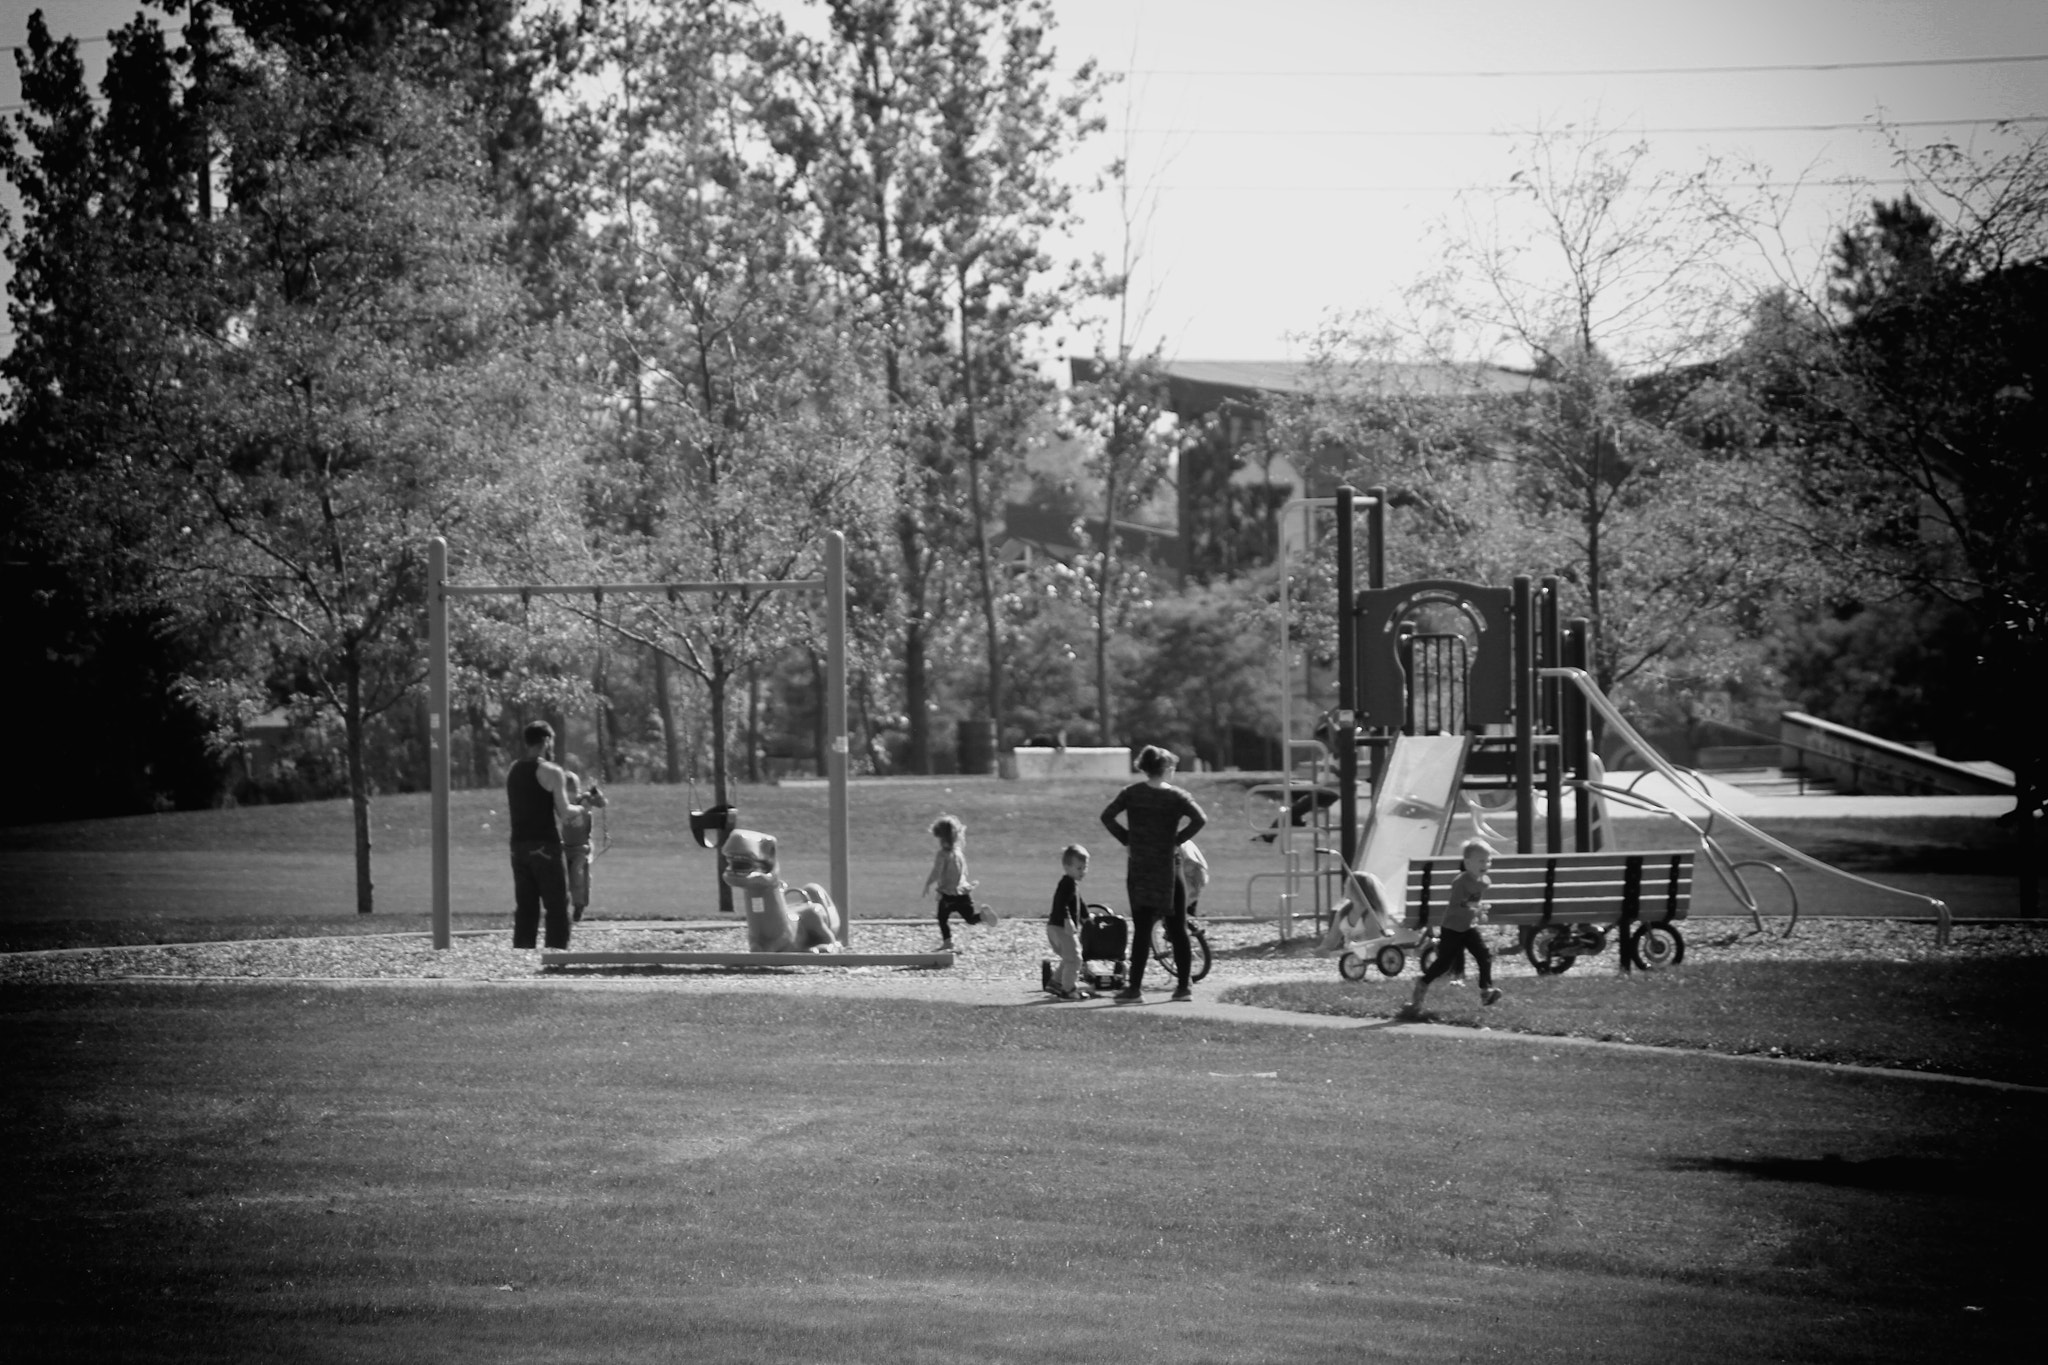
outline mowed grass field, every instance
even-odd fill
[[[13,1171],[0,1190],[8,1232],[9,1361],[1144,1361],[1929,1362],[2034,1358],[2044,1197],[2033,1173],[2048,1104],[2041,1093],[1556,1043],[1224,1024],[1158,1010],[1003,1009],[663,988],[632,989],[138,986],[21,988],[0,995],[8,1040],[0,1092]]]
[[[2031,1359],[2044,1199],[2032,1173],[2048,1097],[2039,1089],[1756,1063],[1685,1050],[1794,1026],[1841,1039],[1837,1056],[1925,1061],[1964,1075],[2035,1076],[2021,997],[2039,998],[2039,961],[1957,963],[1885,988],[1884,965],[1692,964],[1638,985],[1576,972],[1508,1002],[1535,1026],[1684,1045],[1667,1051],[1605,1049],[1532,1035],[1228,1023],[1161,1010],[1005,1007],[727,991],[705,978],[508,985],[141,984],[7,987],[0,1107],[16,1170],[4,1187],[8,1361],[997,1361],[1107,1357],[1166,1361],[1928,1361]],[[379,802],[379,912],[354,914],[344,805],[267,808],[0,831],[9,946],[424,929],[425,800]],[[888,916],[915,910],[938,809],[961,813],[985,899],[1029,912],[1049,895],[1058,847],[1077,837],[1113,855],[1092,821],[1115,783],[1035,787],[969,781],[854,790],[855,911]],[[612,852],[599,862],[600,909],[624,916],[709,913],[709,856],[684,843],[685,793],[628,788],[611,816]],[[1998,857],[1994,831],[1891,822],[1825,835],[1867,862],[1969,854],[1924,874],[1945,889]],[[505,876],[492,793],[456,802],[458,922],[502,927]],[[794,875],[823,878],[822,788],[744,790],[745,819],[782,835]],[[1221,889],[1270,864],[1228,782],[1198,779]],[[1338,982],[1276,1004],[1349,1010]]]
[[[425,795],[379,797],[373,808],[374,915],[357,924],[350,810],[342,801],[0,828],[0,947],[231,936],[247,931],[376,932],[426,929],[431,909],[429,803]],[[968,824],[968,856],[981,898],[1009,915],[1041,912],[1059,875],[1058,850],[1078,840],[1097,854],[1089,895],[1121,905],[1122,854],[1099,825],[1097,814],[1121,784],[1111,781],[1014,782],[964,777],[857,784],[850,794],[850,910],[857,919],[929,914],[932,902],[918,898],[936,845],[925,830],[940,811],[958,813]],[[1774,821],[1773,834],[1870,878],[1946,899],[1957,917],[2010,916],[2019,911],[2010,832],[1984,820],[1928,818],[1863,822],[1836,819]],[[609,844],[595,865],[592,915],[599,918],[703,918],[717,911],[712,857],[688,839],[688,788],[616,787],[603,829]],[[1211,817],[1201,841],[1216,876],[1203,908],[1210,915],[1244,914],[1248,888],[1263,911],[1278,885],[1250,879],[1280,869],[1272,846],[1252,837],[1270,823],[1271,805],[1247,792],[1251,778],[1188,774],[1182,779]],[[451,906],[459,927],[496,927],[510,922],[502,792],[481,790],[453,794]],[[778,835],[789,880],[828,882],[827,793],[821,785],[741,787],[733,793],[743,824]],[[1926,906],[1789,864],[1804,915],[1921,915]],[[1692,836],[1674,823],[1625,819],[1614,826],[1625,847],[1691,846]],[[1697,915],[1737,913],[1735,901],[1703,871],[1697,889]],[[1789,914],[1788,900],[1771,882],[1765,906]],[[1735,835],[1728,842],[1736,858],[1765,853]]]

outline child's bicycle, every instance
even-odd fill
[[[1191,909],[1186,920],[1191,955],[1189,983],[1201,982],[1209,972],[1211,965],[1211,948],[1205,932],[1196,921]],[[1152,929],[1151,942],[1151,954],[1156,964],[1168,972],[1175,971],[1172,946],[1166,934],[1163,923],[1155,922]]]

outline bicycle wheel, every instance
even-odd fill
[[[1684,960],[1684,940],[1677,927],[1667,923],[1647,923],[1641,925],[1634,931],[1633,940],[1637,964],[1645,970],[1658,970],[1679,965]]]
[[[1208,974],[1211,964],[1211,950],[1205,932],[1191,920],[1188,926],[1190,953],[1190,983],[1200,982]],[[1152,930],[1151,950],[1154,962],[1169,973],[1176,971],[1171,944],[1165,933],[1163,924],[1155,923]]]
[[[1575,956],[1561,951],[1571,932],[1566,926],[1553,924],[1545,926],[1524,926],[1521,935],[1522,948],[1526,958],[1539,975],[1560,974],[1570,969],[1575,960]]]
[[[1346,952],[1339,959],[1338,967],[1341,977],[1346,980],[1355,982],[1364,980],[1367,973],[1367,961],[1356,953]]]

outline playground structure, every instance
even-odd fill
[[[1391,977],[1427,942],[1425,930],[1456,872],[1455,842],[1472,836],[1496,846],[1491,921],[1519,927],[1522,950],[1539,972],[1559,972],[1618,936],[1622,970],[1671,966],[1682,959],[1694,867],[1704,861],[1762,933],[1766,928],[1758,889],[1771,877],[1790,898],[1789,937],[1798,919],[1797,889],[1777,863],[1732,858],[1713,833],[1722,820],[1782,856],[1820,872],[1925,903],[1936,918],[1938,944],[1949,941],[1949,914],[1943,902],[1835,869],[1758,829],[1716,802],[1699,776],[1668,763],[1625,719],[1590,676],[1591,626],[1584,618],[1561,619],[1560,581],[1517,576],[1507,588],[1433,579],[1389,587],[1384,584],[1385,490],[1341,488],[1333,498],[1295,500],[1282,515],[1328,509],[1336,515],[1337,698],[1313,741],[1292,738],[1292,640],[1281,641],[1281,721],[1288,761],[1281,782],[1253,788],[1254,799],[1277,801],[1281,872],[1255,875],[1246,885],[1248,913],[1260,881],[1280,880],[1277,913],[1286,934],[1305,890],[1314,923],[1346,976],[1357,980],[1370,962]],[[1607,782],[1594,739],[1597,724],[1704,810],[1704,822],[1650,796]],[[1671,819],[1693,836],[1696,848],[1621,850],[1613,847],[1610,801]],[[1367,519],[1367,585],[1357,587],[1355,528],[1361,510]],[[1284,535],[1281,562],[1283,631],[1287,629],[1289,578]],[[1295,776],[1301,754],[1313,761],[1307,781]]]
[[[601,606],[605,596],[746,592],[822,592],[826,630],[826,695],[829,887],[806,888],[799,895],[806,905],[791,906],[776,879],[773,840],[752,831],[719,830],[721,841],[736,833],[767,841],[765,869],[757,858],[762,846],[741,841],[752,861],[724,879],[750,896],[749,940],[775,946],[742,953],[545,950],[541,956],[544,967],[682,965],[719,966],[828,965],[832,966],[952,966],[952,953],[862,954],[851,952],[846,661],[846,579],[844,538],[836,531],[824,535],[823,577],[814,579],[702,582],[549,584],[452,584],[447,581],[448,546],[441,537],[430,541],[428,558],[429,710],[431,809],[432,940],[436,950],[451,947],[450,882],[450,760],[449,604],[463,597],[590,597]],[[822,938],[830,938],[833,950],[821,954]]]

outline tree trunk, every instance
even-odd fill
[[[470,770],[473,786],[482,789],[492,786],[492,756],[494,749],[495,728],[482,706],[472,703],[466,710],[470,740]]]
[[[353,816],[357,901],[359,915],[373,912],[372,838],[367,780],[364,758],[364,717],[362,712],[360,662],[351,654],[345,661],[344,725],[347,768]]]
[[[1111,633],[1111,610],[1117,569],[1115,522],[1120,499],[1121,458],[1112,451],[1105,479],[1104,515],[1095,617],[1095,677],[1097,696],[1098,744],[1114,744],[1114,721],[1108,662]]]
[[[677,786],[682,780],[680,740],[676,727],[673,699],[671,695],[669,662],[666,656],[657,650],[654,655],[655,689],[657,711],[663,735],[666,783]]]
[[[815,649],[808,651],[811,667],[816,705],[813,730],[816,775],[821,778],[829,775],[828,753],[830,741],[828,721],[827,672],[821,657]]]
[[[904,653],[904,690],[908,737],[905,769],[910,773],[927,774],[931,772],[926,643],[923,622],[917,618],[906,622]]]
[[[745,729],[745,742],[746,748],[744,766],[747,781],[751,784],[761,783],[760,756],[761,741],[760,730],[761,694],[758,665],[749,665],[747,677],[747,717]]]
[[[980,468],[982,455],[977,428],[977,414],[967,302],[967,280],[964,266],[960,273],[961,302],[960,313],[961,364],[966,428],[966,468],[978,566],[980,595],[986,642],[988,716],[993,728],[993,748],[1000,752],[1004,703],[1001,652],[985,512],[981,492]]]
[[[711,751],[713,774],[714,802],[721,805],[729,803],[727,738],[729,676],[725,668],[722,648],[713,647],[710,652],[711,676],[703,678],[708,694],[711,723]],[[718,908],[721,915],[734,913],[733,890],[720,875],[718,882]],[[722,852],[719,863],[720,874],[725,870]]]

